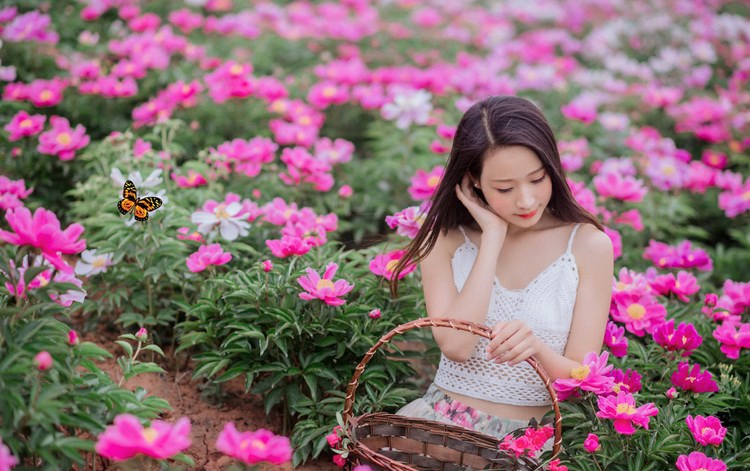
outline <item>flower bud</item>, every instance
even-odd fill
[[[36,366],[39,371],[44,371],[49,370],[52,366],[53,360],[50,354],[46,351],[40,351],[34,358],[34,362]]]
[[[369,317],[374,320],[377,319],[378,319],[381,317],[381,313],[380,309],[372,309],[368,314]]]
[[[339,197],[344,198],[348,198],[352,196],[353,192],[353,190],[351,186],[347,185],[343,185],[343,186],[339,188],[338,193]]]
[[[273,268],[273,264],[271,260],[265,260],[261,263],[263,271],[267,273],[271,271]]]
[[[595,434],[589,433],[587,437],[584,442],[584,446],[585,450],[589,453],[593,453],[600,449],[601,446],[599,442],[599,437]]]
[[[68,331],[68,341],[69,345],[74,346],[79,344],[80,343],[78,334],[73,330]]]
[[[672,387],[668,389],[665,394],[667,398],[671,400],[676,398],[678,395],[677,391],[676,391],[675,387]]]
[[[146,341],[148,336],[148,332],[146,328],[142,327],[137,331],[135,335],[138,341],[142,342]]]

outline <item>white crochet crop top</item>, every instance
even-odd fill
[[[579,278],[576,264],[571,249],[574,236],[580,224],[576,224],[571,232],[566,251],[533,279],[525,289],[509,290],[502,286],[495,275],[488,314],[485,324],[490,327],[500,321],[521,319],[531,328],[535,335],[557,353],[563,354],[568,339]],[[488,340],[483,337],[478,340],[471,357],[466,362],[455,362],[442,355],[434,381],[436,385],[448,391],[492,402],[522,406],[539,406],[551,404],[551,398],[541,379],[529,364],[524,362],[512,367],[505,364],[497,364],[484,358]],[[459,291],[463,288],[477,256],[478,248],[466,235],[463,228],[458,227],[466,240],[455,252],[452,259],[454,282]]]

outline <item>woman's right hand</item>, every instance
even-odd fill
[[[494,212],[485,202],[481,200],[471,187],[471,180],[467,173],[462,180],[461,185],[456,185],[456,194],[459,200],[467,209],[480,227],[483,233],[494,233],[502,237],[507,233],[508,223]]]

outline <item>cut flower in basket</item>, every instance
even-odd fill
[[[615,366],[607,364],[609,353],[604,351],[600,356],[594,352],[590,352],[585,355],[583,363],[580,367],[574,368],[571,372],[571,378],[556,380],[553,385],[558,395],[558,399],[562,401],[566,400],[569,396],[579,396],[579,390],[592,392],[598,395],[607,393],[613,390],[615,379],[608,374]]]
[[[518,457],[525,455],[532,458],[536,458],[538,453],[546,443],[554,434],[554,430],[552,426],[544,426],[537,428],[532,427],[526,428],[523,435],[515,437],[511,434],[505,436],[498,446],[500,450],[507,451],[511,451]]]

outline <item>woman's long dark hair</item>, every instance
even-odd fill
[[[392,295],[398,296],[398,274],[410,263],[419,264],[434,247],[439,234],[461,226],[471,226],[474,222],[473,217],[456,196],[455,188],[467,173],[475,180],[479,180],[484,158],[488,151],[509,146],[523,146],[533,150],[542,162],[552,184],[552,193],[548,208],[555,217],[566,222],[590,223],[603,230],[602,225],[592,214],[579,205],[573,196],[566,180],[555,137],[547,120],[539,109],[527,99],[511,96],[492,96],[475,103],[464,114],[458,125],[444,174],[438,187],[430,200],[431,206],[417,235],[407,246],[404,254],[395,268],[390,285]]]

